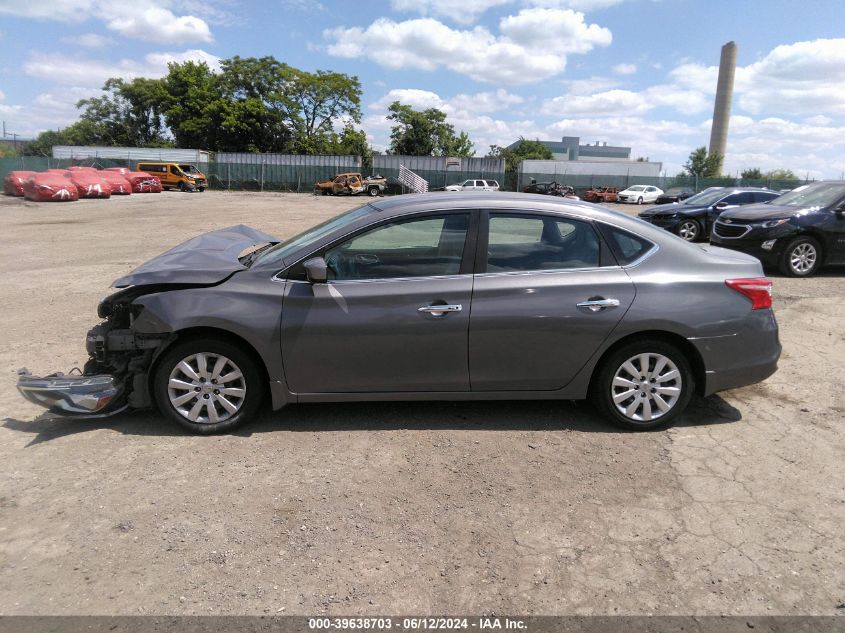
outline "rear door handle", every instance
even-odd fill
[[[446,304],[442,305],[431,305],[418,308],[418,312],[430,313],[433,316],[442,316],[447,313],[462,311],[462,305],[458,304]]]
[[[611,298],[610,299],[600,298],[595,298],[575,304],[580,308],[586,308],[593,312],[598,312],[610,308],[618,307],[620,304],[619,300]]]

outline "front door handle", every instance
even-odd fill
[[[618,307],[620,304],[619,300],[611,298],[610,299],[600,298],[590,298],[592,299],[575,304],[580,308],[586,308],[593,312],[598,312],[610,308]]]
[[[458,304],[445,304],[441,305],[431,305],[418,308],[418,312],[430,313],[433,316],[442,316],[448,313],[462,311],[462,305]]]

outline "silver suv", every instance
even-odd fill
[[[495,191],[499,191],[499,183],[494,180],[474,179],[470,179],[460,183],[446,186],[446,191],[481,191],[479,190]]]

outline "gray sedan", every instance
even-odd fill
[[[18,386],[24,397],[64,416],[99,416],[156,405],[165,416],[196,433],[225,432],[254,417],[267,398],[276,410],[288,403],[379,400],[592,399],[599,411],[616,424],[635,430],[669,426],[684,409],[695,392],[703,396],[763,380],[775,371],[780,352],[777,325],[771,307],[771,285],[754,257],[714,247],[694,245],[638,219],[584,203],[519,194],[439,193],[374,200],[285,241],[241,225],[199,236],[151,260],[114,284],[123,289],[104,299],[97,311],[103,321],[87,334],[89,358],[82,375],[35,376],[21,369]]]

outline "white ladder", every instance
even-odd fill
[[[411,170],[400,164],[398,181],[417,193],[427,193],[429,186],[427,181]]]

